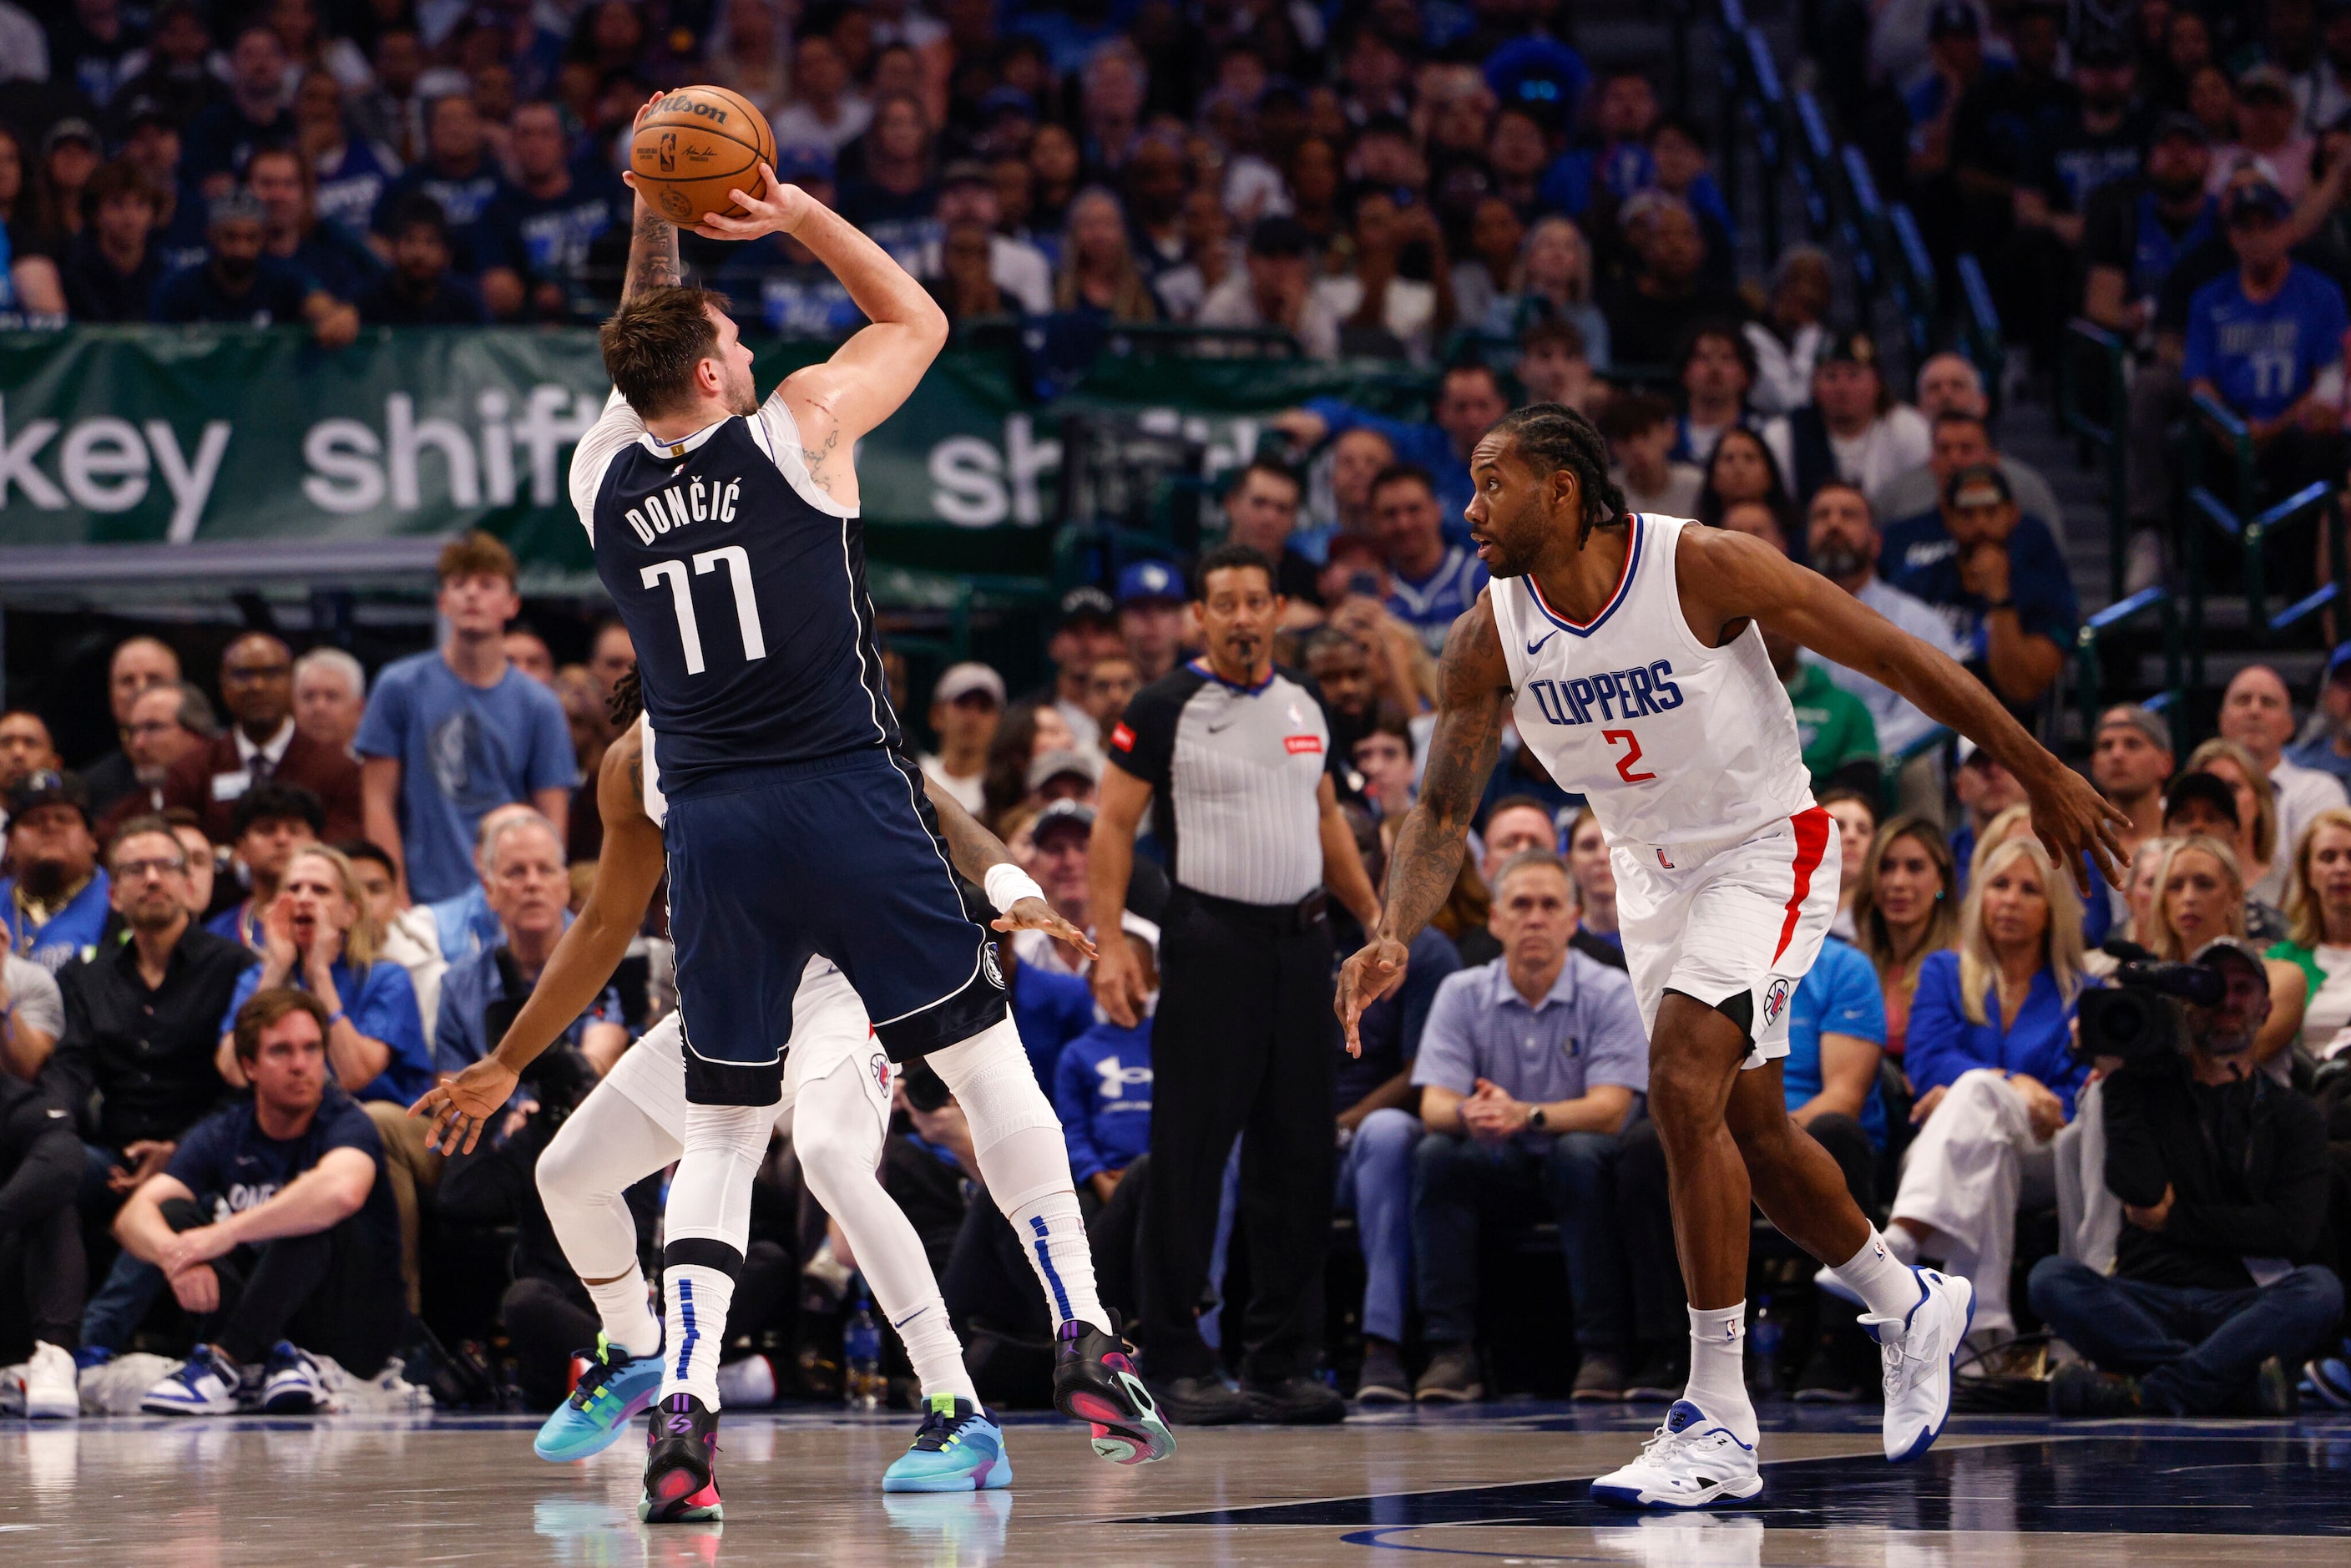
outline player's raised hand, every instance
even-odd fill
[[[518,1075],[493,1055],[478,1060],[453,1077],[444,1078],[410,1107],[410,1114],[428,1118],[432,1123],[427,1134],[428,1147],[447,1155],[473,1151],[488,1120],[507,1103],[518,1082]]]
[[[732,201],[748,215],[738,219],[716,212],[705,214],[693,230],[706,238],[744,242],[772,233],[790,233],[816,203],[803,189],[780,182],[766,162],[758,166],[764,196],[756,196],[739,188],[729,191]]]
[[[1099,956],[1096,946],[1085,934],[1054,911],[1040,898],[1030,896],[1017,900],[991,924],[993,929],[1008,933],[1021,930],[1040,930],[1081,951],[1091,960]]]
[[[643,119],[656,108],[667,94],[665,90],[653,92],[632,118],[632,132],[635,126],[641,124]],[[623,170],[620,178],[633,191],[637,188],[633,172]],[[642,193],[638,193],[639,199],[643,200]]]
[[[1351,1056],[1361,1057],[1359,1020],[1365,1009],[1399,984],[1406,970],[1409,950],[1405,944],[1390,937],[1376,936],[1343,964],[1333,1003],[1344,1032],[1346,1049]]]
[[[2128,825],[2129,819],[2077,773],[2053,760],[2042,779],[2026,785],[2034,833],[2058,867],[2069,873],[2081,894],[2087,898],[2095,891],[2082,858],[2085,852],[2110,886],[2120,887],[2129,857],[2116,831],[2117,825]]]

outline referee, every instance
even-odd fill
[[[1090,850],[1090,910],[1102,948],[1092,984],[1108,1016],[1131,1027],[1146,1010],[1140,968],[1122,928],[1137,828],[1146,810],[1174,883],[1158,954],[1164,981],[1154,1030],[1154,1099],[1139,1276],[1142,1317],[1135,1334],[1168,1418],[1188,1424],[1338,1422],[1344,1404],[1314,1375],[1322,1349],[1323,1267],[1332,1227],[1335,1151],[1332,1108],[1340,1040],[1332,1008],[1334,956],[1325,883],[1360,920],[1376,921],[1378,902],[1335,800],[1325,716],[1302,679],[1272,665],[1272,643],[1284,607],[1270,560],[1254,548],[1227,544],[1201,559],[1190,598],[1207,653],[1139,690],[1113,732]],[[1225,1312],[1243,1343],[1242,1392],[1228,1389],[1196,1323],[1218,1216],[1222,1175],[1237,1134],[1243,1138],[1238,1197],[1252,1293],[1244,1313]]]

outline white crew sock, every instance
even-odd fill
[[[1860,1297],[1872,1315],[1883,1318],[1903,1319],[1922,1298],[1925,1292],[1917,1276],[1897,1250],[1896,1242],[1874,1229],[1855,1256],[1832,1270],[1838,1281]]]
[[[584,1283],[599,1314],[605,1337],[625,1355],[638,1357],[653,1355],[662,1345],[662,1326],[651,1312],[647,1282],[640,1267],[632,1267],[624,1276],[601,1283]]]
[[[1750,1448],[1758,1441],[1759,1428],[1744,1380],[1743,1364],[1746,1307],[1744,1301],[1722,1309],[1688,1308],[1691,1343],[1691,1371],[1685,1396],[1699,1406],[1708,1417],[1725,1427]]]
[[[1040,1087],[1009,1018],[971,1039],[932,1054],[925,1060],[955,1095],[969,1124],[983,1182],[1013,1228],[1040,1283],[1055,1330],[1073,1319],[1107,1330],[1110,1322],[1097,1297],[1092,1260],[1070,1173],[1066,1141],[1051,1104]]]
[[[708,1410],[720,1408],[717,1373],[735,1281],[720,1269],[696,1264],[676,1264],[664,1269],[667,1306],[662,1399],[682,1391],[693,1396]]]

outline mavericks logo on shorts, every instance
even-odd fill
[[[985,972],[989,981],[996,988],[1002,990],[1006,988],[1004,977],[998,960],[995,942],[983,942],[981,959]]]
[[[1774,977],[1765,994],[1763,1003],[1763,1021],[1768,1026],[1776,1024],[1791,995],[1792,982],[1784,977]]]

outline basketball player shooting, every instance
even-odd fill
[[[2003,763],[2026,788],[2041,844],[2087,889],[2085,852],[2111,883],[2121,860],[2118,811],[2044,749],[1960,666],[1757,538],[1655,515],[1626,516],[1599,435],[1579,413],[1542,403],[1506,415],[1473,450],[1468,521],[1492,585],[1451,628],[1441,661],[1439,708],[1422,792],[1400,831],[1378,930],[1343,966],[1335,1001],[1353,1052],[1362,1010],[1402,979],[1409,944],[1453,889],[1468,829],[1496,758],[1506,713],[1562,788],[1586,795],[1610,842],[1626,956],[1650,1044],[1649,1106],[1667,1155],[1676,1241],[1688,1298],[1692,1342],[1690,1384],[1636,1460],[1593,1483],[1598,1501],[1635,1508],[1698,1508],[1761,1492],[1757,1424],[1741,1374],[1750,1201],[1858,1296],[1884,1360],[1886,1455],[1896,1461],[1921,1456],[1938,1436],[1949,1409],[1953,1364],[1973,1313],[1968,1281],[1899,1263],[1848,1194],[1836,1165],[1786,1113],[1782,1081],[1791,995],[1814,960],[1836,908],[1839,844],[1831,818],[1812,800],[1790,701],[1765,653],[1760,624],[1886,685]]]
[[[748,1229],[750,1188],[780,1100],[795,999],[811,956],[837,965],[857,994],[890,1061],[926,1058],[967,1113],[982,1177],[1023,1240],[1056,1322],[1055,1405],[1093,1427],[1096,1452],[1130,1463],[1165,1458],[1174,1442],[1100,1302],[1061,1128],[1019,1044],[987,932],[970,917],[887,695],[865,574],[853,446],[909,396],[946,340],[946,318],[924,288],[872,241],[759,162],[756,189],[729,193],[742,217],[705,214],[697,232],[725,241],[789,233],[835,275],[868,322],[825,361],[794,371],[763,402],[724,297],[683,286],[676,230],[639,195],[622,302],[600,336],[616,392],[573,456],[569,494],[591,539],[598,572],[632,639],[668,810],[664,830],[678,967],[685,1098],[682,1155],[665,1210],[664,1370],[649,1427],[643,1518],[660,1522],[716,1518],[716,1358]]]

